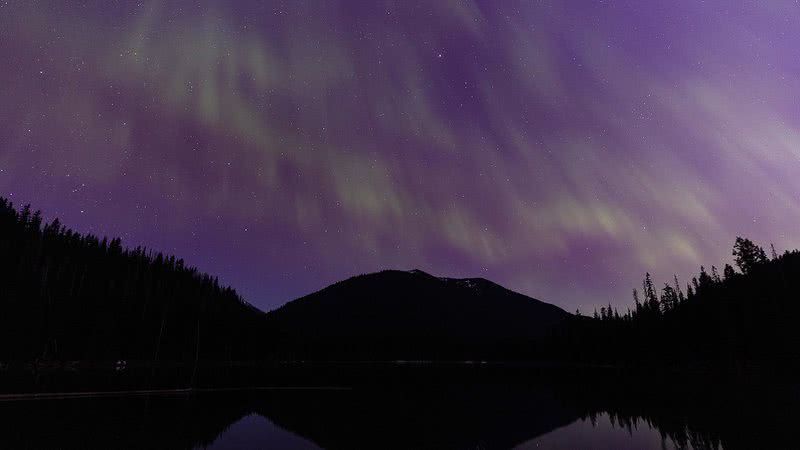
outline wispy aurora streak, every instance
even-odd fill
[[[607,303],[626,305],[644,270],[667,282],[674,272],[684,279],[699,267],[729,260],[730,247],[737,233],[783,248],[800,246],[800,139],[797,100],[800,85],[800,10],[794,2],[664,1],[646,2],[416,1],[177,1],[135,2],[8,1],[0,7],[0,192],[19,202],[29,202],[80,230],[122,236],[129,245],[143,244],[176,253],[234,285],[252,302],[266,309],[348,275],[390,267],[422,269],[449,276],[483,276],[569,309]]]

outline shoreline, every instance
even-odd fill
[[[119,397],[129,397],[157,395],[162,396],[197,393],[234,392],[251,391],[348,391],[354,388],[341,386],[263,386],[259,387],[239,387],[217,388],[192,388],[158,389],[103,391],[69,392],[41,393],[13,394],[0,394],[0,403],[19,401],[52,400],[58,400]]]

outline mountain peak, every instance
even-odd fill
[[[418,269],[408,271],[390,270],[351,278],[289,303],[268,314],[268,320],[284,341],[293,343],[316,358],[377,358],[382,359],[451,358],[471,350],[488,357],[510,339],[532,342],[544,338],[571,316],[557,307],[509,290],[482,278],[461,279],[436,277]]]

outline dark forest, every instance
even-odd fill
[[[182,259],[141,248],[126,249],[119,240],[75,233],[56,220],[46,224],[28,205],[17,211],[7,199],[0,199],[0,298],[4,312],[0,318],[0,361],[62,366],[84,362],[182,363],[251,361],[332,360],[386,361],[401,360],[486,360],[623,366],[658,366],[691,370],[722,370],[733,373],[789,371],[800,362],[800,333],[796,325],[800,272],[800,251],[767,252],[748,239],[736,238],[733,253],[738,270],[727,264],[723,270],[700,268],[700,274],[683,287],[676,279],[659,289],[648,273],[641,288],[633,290],[633,306],[624,313],[605,305],[590,317],[569,313],[480,279],[454,280],[436,278],[422,272],[386,272],[353,278],[266,314],[248,304],[232,288],[221,286],[217,279],[185,265]],[[409,306],[403,319],[394,314],[397,306]]]

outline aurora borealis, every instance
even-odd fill
[[[125,244],[172,252],[233,286],[254,304],[266,310],[347,276],[386,268],[419,269],[450,277],[481,276],[570,310],[604,304],[626,305],[645,271],[666,282],[676,273],[683,282],[700,267],[729,262],[732,240],[739,234],[779,249],[800,247],[800,7],[794,2],[705,1],[337,0],[6,1],[0,4],[0,194],[18,203],[28,203],[79,231],[122,237]]]

